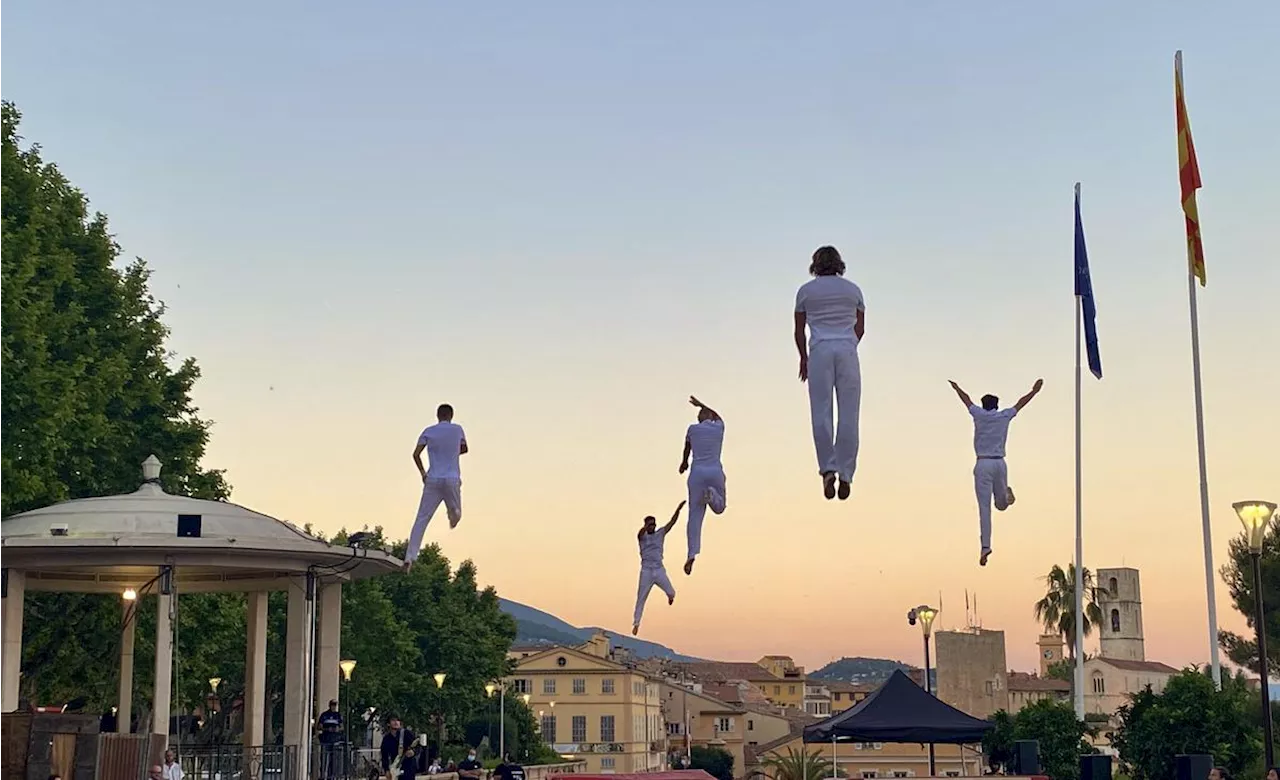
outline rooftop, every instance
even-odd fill
[[[1178,670],[1164,663],[1155,661],[1137,661],[1117,659],[1098,656],[1088,660],[1093,660],[1110,665],[1115,668],[1128,671],[1170,674],[1176,674]]]
[[[1069,693],[1071,688],[1069,681],[1052,678],[1042,678],[1036,675],[1023,672],[1009,671],[1007,678],[1007,690],[1012,691],[1023,691],[1030,692],[1039,691]]]

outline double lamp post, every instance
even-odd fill
[[[930,668],[930,641],[932,625],[939,610],[933,608],[927,605],[921,605],[908,612],[907,618],[910,625],[914,625],[918,622],[923,633],[925,666],[924,670],[924,688],[933,696]],[[931,777],[936,776],[936,761],[934,744],[930,743],[928,747],[929,751],[929,773]]]
[[[1269,690],[1269,675],[1266,638],[1266,621],[1261,560],[1264,537],[1278,506],[1274,503],[1264,501],[1244,501],[1234,503],[1233,507],[1245,528],[1246,537],[1252,561],[1255,609],[1254,624],[1259,662],[1260,689],[1264,728],[1265,766],[1275,766],[1274,749],[1274,737]]]

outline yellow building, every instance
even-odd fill
[[[797,753],[807,749],[810,754],[816,753],[830,761],[834,758],[837,769],[849,778],[872,780],[887,778],[929,777],[928,748],[922,745],[890,743],[828,743],[804,745],[799,732],[756,748],[757,762],[747,768],[747,776],[764,780],[767,770],[765,763],[770,756],[786,757],[789,749]],[[965,749],[952,745],[936,745],[935,750],[935,763],[939,777],[981,776],[981,757],[971,749]]]
[[[830,693],[831,701],[830,709],[833,714],[849,709],[864,699],[877,687],[873,685],[834,681],[828,681],[823,684]]]
[[[1022,672],[1010,671],[1007,675],[1007,685],[1009,701],[1009,712],[1016,713],[1027,706],[1041,700],[1050,700],[1062,702],[1070,702],[1071,686],[1069,682],[1053,678],[1047,678]]]
[[[618,661],[605,634],[600,633],[579,647],[552,646],[538,651],[515,651],[516,670],[506,681],[516,695],[529,694],[529,705],[539,723],[543,740],[562,755],[587,762],[587,772],[637,773],[664,768],[667,746],[659,680],[653,679],[637,668]]]
[[[677,756],[693,746],[704,746],[725,750],[733,756],[735,776],[743,777],[752,749],[761,744],[773,741],[790,733],[792,724],[778,712],[712,695],[713,691],[727,697],[739,694],[736,686],[724,685],[705,688],[700,684],[680,685],[668,680],[661,687],[662,704],[671,752]]]
[[[717,661],[675,662],[667,664],[668,676],[682,677],[689,682],[697,682],[705,684],[743,682],[749,683],[773,704],[785,707],[793,707],[801,711],[805,711],[806,683],[803,667],[797,667],[789,656],[765,656],[757,662],[721,662]]]

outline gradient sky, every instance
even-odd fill
[[[579,623],[628,628],[638,562],[634,532],[643,514],[668,514],[685,491],[676,469],[693,392],[725,415],[729,511],[707,521],[697,576],[682,576],[683,525],[667,546],[679,595],[674,609],[653,598],[642,635],[695,654],[734,660],[784,652],[813,667],[841,654],[919,658],[919,634],[903,620],[909,606],[942,598],[941,628],[964,625],[964,590],[977,593],[984,626],[1005,629],[1011,667],[1034,668],[1038,577],[1073,555],[1072,183],[1081,180],[1106,379],[1084,386],[1086,565],[1142,568],[1148,657],[1179,665],[1208,658],[1182,226],[1177,187],[1172,74],[1174,50],[1184,48],[1188,102],[1205,185],[1200,200],[1209,276],[1200,306],[1215,563],[1238,530],[1232,500],[1280,497],[1280,322],[1276,316],[1280,152],[1276,95],[1280,7],[1272,2],[831,2],[247,3],[57,3],[9,0],[3,15],[3,94],[24,112],[23,129],[109,217],[125,254],[148,259],[178,354],[200,360],[199,406],[216,424],[206,463],[227,469],[237,502],[328,531],[374,523],[406,536],[420,490],[409,452],[438,402],[451,401],[468,433],[462,526],[449,533],[442,512],[428,534],[455,562],[470,557],[500,593]],[[822,500],[791,336],[791,306],[814,247],[837,244],[868,299],[861,459],[851,502]],[[1012,426],[1009,469],[1020,502],[996,522],[992,565],[978,569],[970,422],[945,380],[1012,401],[1040,376],[1046,390]],[[1221,625],[1245,627],[1219,583]]]

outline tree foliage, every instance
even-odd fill
[[[1240,536],[1230,540],[1228,551],[1228,562],[1221,568],[1221,575],[1226,583],[1234,606],[1245,617],[1252,632],[1246,637],[1227,631],[1220,631],[1219,642],[1233,663],[1259,674],[1258,650],[1255,638],[1257,597],[1254,584],[1252,554],[1245,538]],[[1280,513],[1271,519],[1259,560],[1262,578],[1264,617],[1264,631],[1267,643],[1269,669],[1273,674],[1280,669]]]
[[[1074,659],[1076,631],[1075,598],[1075,564],[1068,564],[1066,570],[1055,564],[1045,577],[1046,595],[1034,605],[1035,618],[1047,632],[1061,635],[1066,643],[1069,657]],[[1097,593],[1092,572],[1086,568],[1082,572],[1085,598],[1084,609],[1083,636],[1087,638],[1103,619],[1101,610],[1097,604]]]
[[[1133,780],[1159,780],[1174,776],[1174,756],[1181,754],[1212,754],[1217,764],[1236,774],[1242,773],[1256,762],[1261,751],[1261,733],[1256,721],[1260,708],[1254,703],[1257,697],[1242,676],[1223,675],[1221,691],[1216,690],[1210,678],[1196,669],[1188,669],[1170,677],[1163,691],[1157,695],[1149,688],[1130,696],[1130,702],[1118,710],[1119,727],[1111,736],[1112,745],[1118,752],[1122,768]]]
[[[1041,773],[1061,780],[1077,780],[1079,776],[1079,755],[1095,752],[1084,737],[1090,732],[1087,724],[1076,717],[1073,707],[1066,703],[1052,700],[1041,700],[1026,706],[1015,715],[1001,710],[990,718],[996,727],[983,738],[983,749],[991,764],[1012,774],[1014,770],[1014,743],[1021,740],[1033,740],[1038,741]]]
[[[810,752],[805,745],[799,752],[788,746],[786,755],[771,753],[761,762],[767,776],[773,780],[805,780],[809,778],[833,777],[831,762],[818,752]],[[835,777],[846,777],[842,769],[835,773]]]
[[[734,756],[729,752],[720,748],[704,746],[692,746],[690,752],[690,768],[703,770],[718,780],[734,780]]]

